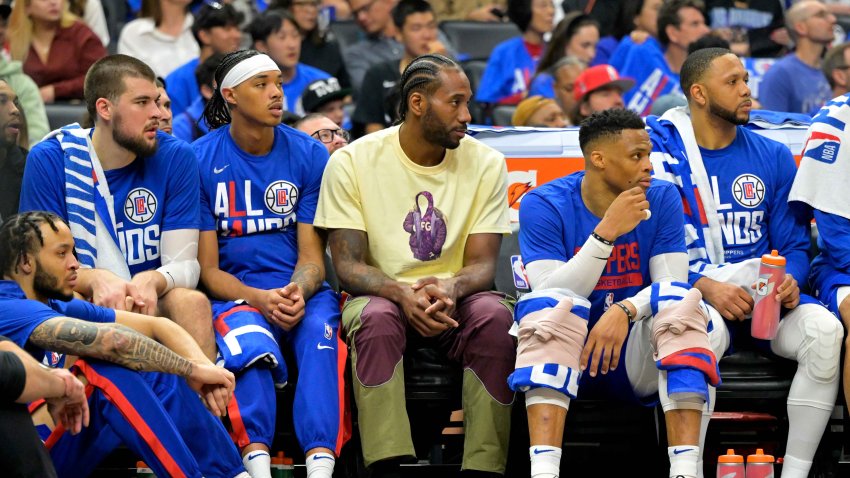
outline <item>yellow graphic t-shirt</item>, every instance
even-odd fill
[[[470,137],[464,137],[457,149],[448,150],[441,164],[431,167],[423,167],[410,160],[401,148],[397,126],[369,135],[335,152],[331,158],[324,173],[314,225],[328,229],[352,229],[366,231],[369,241],[368,262],[396,280],[412,283],[423,277],[450,278],[463,267],[464,248],[469,235],[480,233],[510,233],[507,199],[507,172],[504,157],[497,151]]]

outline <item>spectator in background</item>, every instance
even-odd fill
[[[297,25],[290,13],[284,10],[276,10],[265,12],[253,20],[249,28],[253,43],[253,48],[260,52],[265,53],[274,60],[281,70],[282,87],[284,93],[287,110],[302,116],[304,112],[301,102],[301,95],[307,85],[316,80],[331,77],[328,73],[300,62],[301,38]]]
[[[320,28],[319,21],[319,14],[321,6],[321,0],[279,0],[274,6],[289,10],[298,26],[302,38],[300,58],[304,64],[317,68],[336,78],[343,87],[349,87],[351,83],[343,59],[341,45],[330,30]]]
[[[193,17],[189,12],[190,0],[142,0],[142,8],[138,18],[126,24],[120,34],[117,52],[138,58],[152,68],[157,76],[166,78],[170,73],[193,58],[198,57],[200,50],[192,32]]]
[[[602,38],[597,48],[597,55],[592,64],[609,64],[614,67],[620,69],[629,50],[636,44],[641,44],[649,38],[657,39],[657,25],[658,13],[664,0],[637,0],[622,3],[612,36]],[[612,39],[615,43],[612,46]]]
[[[832,97],[834,98],[846,94],[850,89],[850,42],[846,42],[839,45],[832,47],[827,53],[823,61],[822,70],[832,90]]]
[[[69,0],[69,11],[83,20],[83,21],[100,39],[105,48],[110,44],[110,36],[107,25],[104,11],[101,0]]]
[[[519,103],[512,117],[511,122],[512,126],[549,127],[561,128],[567,126],[566,116],[560,107],[554,100],[540,96],[531,96]]]
[[[158,123],[158,129],[170,135],[172,134],[173,128],[172,129],[173,118],[172,101],[167,92],[166,85],[167,83],[161,78],[157,77],[155,84],[160,95],[156,102],[161,111],[161,116]]]
[[[38,87],[32,79],[23,73],[21,62],[6,59],[3,55],[0,55],[0,78],[8,84],[16,92],[21,111],[25,120],[25,125],[28,132],[28,141],[22,146],[31,147],[45,136],[50,130],[49,124],[43,101],[39,93]],[[2,12],[2,6],[0,6],[0,12]]]
[[[579,76],[587,67],[587,65],[574,57],[567,56],[562,58],[550,69],[553,73],[554,79],[554,84],[553,86],[555,98],[562,110],[567,115],[567,121],[572,124],[570,119],[577,105],[574,94],[575,83]]]
[[[395,39],[396,29],[391,16],[396,0],[349,0],[353,17],[365,34],[365,38],[354,44],[345,48],[345,64],[352,84],[356,92],[360,91],[362,82],[369,67],[375,64],[400,58],[402,54],[402,47]]]
[[[732,51],[741,56],[748,56],[761,58],[776,57],[783,51],[785,45],[775,42],[772,37],[774,32],[783,28],[784,24],[784,10],[782,2],[774,0],[752,0],[745,2],[730,0],[706,0],[706,5],[711,28],[729,42],[732,47]]]
[[[9,21],[9,32],[11,59],[23,62],[23,71],[32,78],[39,87],[39,92],[44,103],[52,103],[57,100],[83,99],[83,84],[86,72],[93,63],[107,54],[106,50],[98,37],[82,22],[68,11],[66,3],[62,0],[21,0],[14,3]]]
[[[5,219],[17,213],[21,188],[21,183],[27,155],[27,150],[20,146],[18,140],[21,128],[25,126],[16,102],[17,97],[15,92],[5,80],[0,79],[0,224]]]
[[[203,112],[214,91],[214,74],[225,55],[217,52],[204,60],[197,68],[195,72],[196,83],[200,91],[200,96],[186,109],[173,118],[173,135],[190,143],[209,132],[209,127],[203,119]]]
[[[635,83],[633,79],[620,77],[616,69],[608,65],[598,65],[584,70],[579,76],[574,85],[574,98],[578,106],[573,112],[572,123],[577,125],[591,114],[613,108],[624,108],[623,93],[633,87]]]
[[[437,17],[443,20],[459,20],[489,22],[502,22],[505,18],[506,0],[432,0],[431,3]]]
[[[703,13],[704,5],[701,0],[666,0],[659,9],[657,24],[658,41],[649,37],[644,43],[631,47],[623,59],[622,66],[618,68],[622,75],[634,78],[637,86],[623,96],[626,107],[644,116],[650,113],[653,102],[660,96],[670,93],[681,93],[679,82],[679,71],[688,53],[688,47],[693,42],[710,32]]]
[[[834,38],[833,28],[836,23],[836,17],[828,11],[820,1],[806,0],[795,4],[787,11],[785,19],[788,32],[796,44],[795,51],[778,61],[767,71],[760,86],[759,98],[764,109],[776,111],[802,113],[812,115],[827,101],[832,98],[830,85],[820,68],[821,57]]]
[[[341,127],[345,128],[344,123],[348,122],[346,116],[344,108],[345,98],[350,95],[351,91],[347,88],[342,88],[336,78],[331,77],[326,79],[317,80],[307,86],[302,94],[302,105],[306,114],[319,113],[327,117],[336,124]]]
[[[367,72],[362,85],[364,94],[358,95],[356,108],[352,119],[358,132],[368,134],[392,125],[398,118],[398,106],[400,99],[400,93],[398,87],[402,72],[412,60],[421,55],[432,53],[445,54],[445,47],[437,38],[437,21],[430,4],[424,0],[401,0],[392,11],[393,22],[397,32],[396,37],[404,47],[402,59],[383,62],[372,66]]]
[[[488,62],[475,97],[477,101],[485,103],[517,104],[527,93],[531,78],[543,53],[545,45],[544,36],[552,31],[555,9],[552,0],[508,0],[507,16],[522,31],[522,35],[505,41],[495,47]]]
[[[295,122],[293,127],[309,135],[322,143],[327,148],[329,155],[350,143],[350,138],[348,131],[342,128],[328,117],[320,113],[310,113]]]
[[[592,61],[596,54],[596,46],[599,40],[599,25],[590,17],[579,12],[572,12],[566,16],[556,27],[546,50],[538,65],[530,86],[529,95],[540,95],[550,98],[554,98],[553,77],[548,72],[558,60],[566,56],[574,57],[586,65]]]
[[[243,34],[238,27],[243,22],[243,15],[230,4],[214,2],[204,4],[197,13],[192,28],[192,33],[200,48],[199,56],[190,60],[170,73],[166,79],[169,95],[172,101],[172,110],[175,115],[180,114],[201,95],[196,78],[195,71],[201,63],[213,54],[224,54],[239,50]]]

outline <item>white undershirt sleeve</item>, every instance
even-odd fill
[[[585,243],[575,255],[566,262],[555,260],[540,260],[532,262],[526,265],[526,270],[532,290],[551,288],[567,288],[582,297],[588,297],[596,285],[609,258],[613,248],[590,236]]]
[[[200,266],[197,258],[198,252],[199,231],[195,229],[177,229],[163,232],[160,240],[161,248],[161,260],[162,266],[156,270],[164,276],[167,283],[165,293],[176,287],[196,289],[200,275]]]
[[[650,276],[653,283],[666,282],[687,282],[688,272],[688,257],[686,253],[668,253],[656,255],[650,258],[649,265]],[[651,287],[646,287],[628,300],[634,305],[637,311],[635,316],[637,320],[645,319],[651,315]]]

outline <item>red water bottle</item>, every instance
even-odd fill
[[[745,478],[745,474],[744,457],[740,455],[736,455],[734,449],[728,449],[726,455],[722,455],[718,457],[717,478]]]
[[[776,335],[778,328],[781,304],[776,300],[777,290],[784,280],[785,274],[786,259],[778,254],[778,250],[774,250],[769,254],[762,255],[758,278],[756,282],[755,299],[751,323],[751,334],[754,338],[772,340]]]
[[[756,453],[747,456],[746,478],[774,478],[774,457],[771,455],[765,455],[762,449],[757,449]]]

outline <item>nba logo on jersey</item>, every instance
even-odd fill
[[[324,326],[324,338],[328,340],[332,339],[333,331],[329,324],[325,323]]]
[[[265,202],[268,209],[278,215],[286,215],[291,213],[294,209],[297,202],[298,194],[298,190],[295,185],[287,181],[280,180],[272,183],[267,188],[264,195]]]
[[[526,272],[520,255],[514,255],[510,257],[512,273],[513,273],[513,281],[516,288],[521,289],[530,289],[530,287]]]
[[[808,139],[804,148],[804,152],[803,157],[809,158],[829,164],[835,163],[841,143],[840,138],[834,135],[816,131],[814,131]]]
[[[743,174],[735,179],[732,187],[733,191],[733,195],[738,203],[745,207],[752,208],[758,206],[764,198],[765,192],[765,186],[761,179],[754,175],[750,174]]]
[[[613,305],[614,301],[614,296],[613,292],[608,292],[605,297],[604,305],[603,307],[603,311],[606,311]]]
[[[148,222],[153,218],[157,208],[157,200],[153,193],[144,188],[135,188],[128,195],[124,207],[125,216],[132,222],[136,224],[143,224]]]

